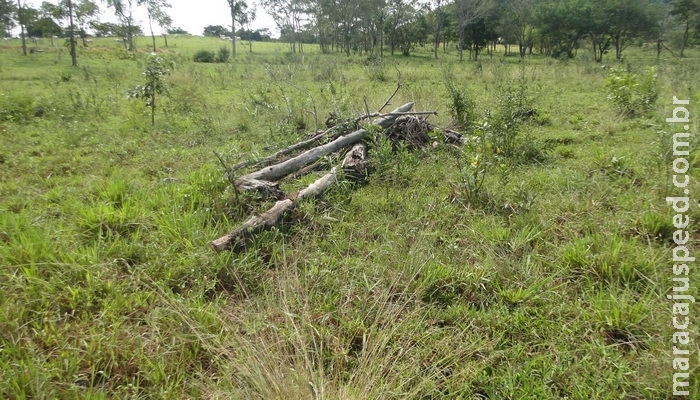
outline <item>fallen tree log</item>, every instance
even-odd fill
[[[361,181],[366,179],[369,166],[369,160],[366,159],[367,149],[366,145],[362,143],[358,143],[350,149],[344,158],[341,166],[347,178],[354,181]]]
[[[331,128],[316,134],[312,137],[304,141],[296,143],[278,151],[272,155],[254,160],[249,160],[237,163],[230,168],[231,171],[235,171],[242,168],[259,165],[266,165],[275,161],[280,157],[308,147],[314,143],[319,141],[331,132]]]
[[[245,247],[249,240],[261,231],[268,230],[280,224],[285,214],[294,209],[299,202],[306,198],[312,198],[320,195],[337,180],[336,167],[301,191],[287,196],[274,181],[303,174],[319,168],[323,163],[318,161],[321,157],[352,147],[345,155],[340,165],[347,179],[357,181],[366,180],[370,165],[367,156],[367,147],[362,141],[369,132],[363,128],[351,133],[332,139],[327,143],[307,150],[286,160],[240,177],[235,182],[236,188],[242,190],[253,190],[279,200],[270,208],[261,214],[254,215],[237,228],[228,234],[210,242],[211,248],[217,252],[229,249],[237,250]],[[407,103],[390,113],[381,115],[372,122],[384,129],[389,140],[406,142],[415,147],[420,147],[427,144],[428,133],[437,127],[418,116],[432,114],[434,112],[410,113],[413,103]],[[446,140],[462,141],[461,135],[452,131],[446,131]],[[271,160],[287,150],[300,147],[293,145],[261,160]],[[308,144],[310,141],[318,139],[318,135],[302,143]]]
[[[365,129],[360,129],[349,134],[342,136],[331,142],[308,150],[288,160],[259,170],[240,177],[236,182],[252,179],[271,181],[275,181],[296,171],[328,154],[341,150],[354,144],[360,141],[369,133]],[[412,108],[414,103],[410,102],[398,108],[391,113],[376,119],[373,123],[385,129],[391,126],[401,114],[407,112]]]
[[[236,187],[237,185],[238,190],[243,191],[255,192],[259,194],[262,199],[272,199],[279,200],[284,198],[287,196],[277,183],[255,179],[246,179],[237,182]]]
[[[255,215],[249,218],[246,222],[236,229],[228,234],[209,243],[211,247],[215,252],[220,252],[231,248],[235,249],[244,247],[249,238],[264,230],[268,230],[279,224],[285,214],[293,209],[303,199],[317,196],[321,193],[336,181],[336,170],[334,168],[327,174],[320,178],[304,189],[286,199],[278,201],[267,211],[259,215]]]

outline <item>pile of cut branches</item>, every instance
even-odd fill
[[[226,235],[210,242],[212,249],[218,252],[229,249],[238,250],[244,248],[249,240],[261,231],[268,230],[278,225],[284,215],[293,209],[303,199],[317,197],[337,181],[337,171],[341,168],[346,179],[357,180],[365,179],[368,172],[367,148],[363,141],[370,133],[365,129],[358,129],[350,133],[340,132],[333,127],[320,133],[314,132],[311,138],[283,149],[270,156],[253,161],[246,161],[229,168],[222,162],[237,194],[244,191],[255,192],[265,198],[277,200],[275,204],[265,212],[252,216],[244,223]],[[372,124],[379,127],[395,145],[402,140],[411,148],[423,147],[431,141],[429,134],[438,128],[427,121],[427,117],[437,112],[411,112],[414,103],[410,102],[399,107],[389,113],[368,113],[356,119],[356,123],[374,117]],[[306,188],[291,194],[285,193],[279,186],[278,182],[284,179],[296,178],[317,169],[322,165],[319,161],[322,157],[346,151],[342,164],[333,168]],[[253,166],[262,168],[233,179],[231,178],[236,170]],[[446,140],[461,142],[461,136],[456,132],[444,131]]]

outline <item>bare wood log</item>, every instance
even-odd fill
[[[288,175],[281,179],[281,180],[285,180],[296,179],[319,169],[324,166],[322,162],[321,163],[320,161],[313,164],[307,166],[289,175]]]
[[[253,179],[275,181],[300,169],[307,165],[312,163],[326,155],[350,146],[362,140],[367,134],[367,130],[361,129],[346,135],[342,136],[331,142],[308,150],[295,157],[281,163],[273,165],[243,176],[238,180]],[[396,120],[399,114],[395,115],[389,114],[377,119],[373,123],[385,129],[391,126]],[[393,113],[404,113],[410,110],[414,103],[410,102],[396,109]]]
[[[251,237],[264,230],[268,230],[279,224],[285,214],[293,209],[302,199],[318,196],[337,180],[335,167],[327,174],[317,180],[306,188],[287,199],[277,201],[274,206],[262,214],[252,216],[243,224],[228,234],[210,242],[210,245],[214,251],[219,252],[233,248],[242,248]]]
[[[266,165],[271,163],[283,156],[308,147],[316,142],[317,142],[330,133],[333,129],[330,129],[317,133],[311,138],[301,142],[296,143],[278,151],[272,155],[254,160],[249,160],[240,162],[234,165],[230,169],[232,172],[242,168],[259,165]]]
[[[366,179],[369,162],[366,158],[367,149],[364,143],[358,143],[347,153],[341,165],[346,177],[356,181],[360,181]]]
[[[326,155],[342,149],[360,141],[365,137],[367,131],[362,129],[343,136],[342,136],[330,143],[310,149],[295,157],[281,163],[273,165],[243,176],[238,180],[253,179],[275,181],[298,170],[303,167],[316,161]]]
[[[274,199],[278,200],[283,199],[287,196],[277,183],[262,180],[252,179],[247,179],[243,180],[238,180],[236,186],[239,191],[250,191],[258,193],[262,197],[266,199]]]
[[[276,202],[274,206],[262,214],[250,217],[245,223],[230,233],[211,242],[210,245],[214,251],[219,252],[232,248],[239,248],[244,246],[248,238],[263,230],[269,229],[278,224],[284,214],[293,208],[295,203],[290,199],[284,199]]]

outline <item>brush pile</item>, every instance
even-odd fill
[[[366,180],[369,170],[368,149],[363,140],[371,136],[367,129],[358,129],[349,133],[340,131],[338,125],[322,132],[314,132],[311,138],[288,147],[270,156],[253,161],[247,161],[226,169],[226,174],[233,185],[237,194],[245,191],[254,192],[261,198],[277,200],[275,204],[265,212],[252,216],[244,223],[226,235],[210,242],[212,249],[218,252],[230,249],[239,250],[245,247],[247,242],[258,233],[278,225],[285,214],[292,210],[303,199],[317,197],[337,181],[338,171],[342,170],[344,179],[355,181]],[[357,122],[371,118],[375,118],[372,122],[395,146],[402,142],[410,149],[424,147],[432,141],[430,134],[439,129],[427,121],[427,117],[437,112],[411,112],[414,103],[407,103],[386,114],[379,112],[365,115],[356,119]],[[295,193],[285,193],[279,186],[279,180],[294,179],[321,168],[323,164],[318,161],[330,154],[336,154],[346,152],[341,164],[333,168],[310,185]],[[262,168],[236,178],[231,178],[237,169],[262,165]],[[457,132],[442,130],[447,142],[461,142],[461,136]]]

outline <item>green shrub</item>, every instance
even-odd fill
[[[225,63],[229,60],[231,52],[231,51],[227,46],[223,46],[218,50],[218,55],[216,61],[220,63]]]
[[[216,62],[217,58],[215,53],[212,51],[204,50],[200,50],[195,53],[193,60],[195,62],[209,63],[213,63]]]
[[[477,119],[476,102],[468,92],[457,86],[455,77],[451,72],[447,72],[444,78],[444,82],[448,92],[449,98],[448,108],[453,121],[453,123],[466,130],[470,130],[476,121]]]
[[[615,68],[611,69],[606,81],[607,98],[612,101],[620,113],[625,117],[634,117],[649,114],[654,108],[658,95],[656,84],[657,76],[654,68],[650,67],[645,69],[644,75],[640,77],[621,68]]]
[[[27,121],[33,118],[36,112],[34,99],[30,95],[20,92],[10,94],[4,94],[0,95],[0,122],[4,121],[21,122]]]

